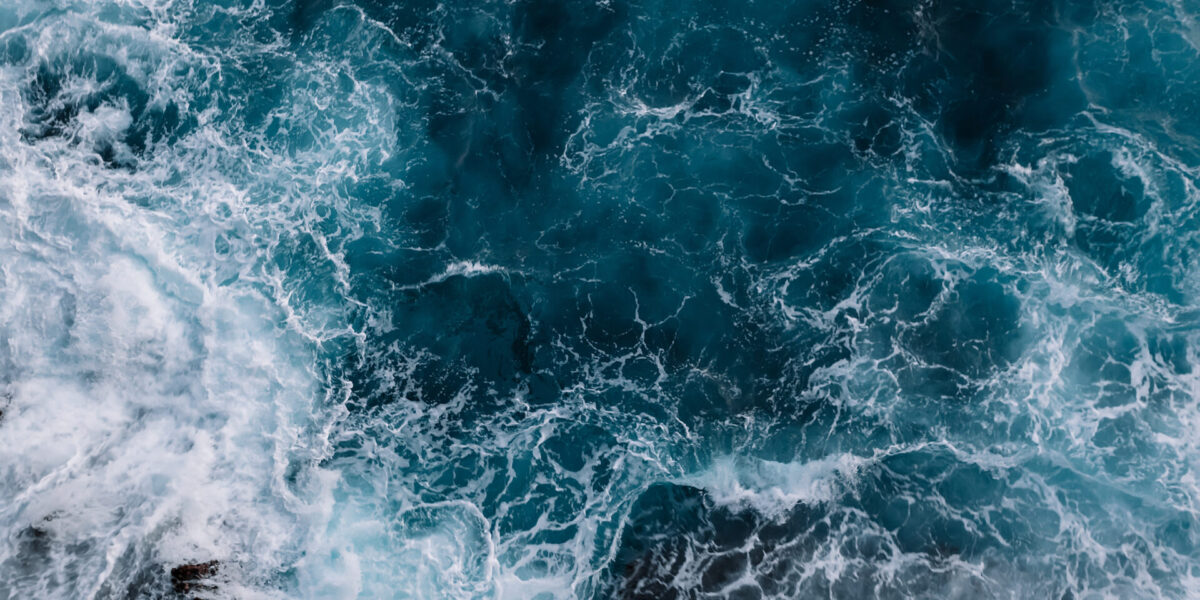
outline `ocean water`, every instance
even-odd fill
[[[42,598],[764,599],[769,598],[1197,598],[1200,584],[1200,2],[1175,0],[0,0],[0,600]]]

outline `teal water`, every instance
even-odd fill
[[[1191,598],[1200,588],[1200,3],[1178,1],[886,0],[530,0],[459,2],[356,0],[6,0],[0,13],[0,598],[299,598],[708,599],[811,598]],[[210,577],[184,590],[172,568],[211,562]]]

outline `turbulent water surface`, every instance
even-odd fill
[[[0,24],[0,598],[758,599],[763,598],[1191,598],[1200,592],[1200,3],[1181,0],[3,0]]]

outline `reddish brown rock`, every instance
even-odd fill
[[[173,587],[178,594],[185,594],[195,591],[203,591],[216,589],[207,581],[217,573],[218,567],[218,561],[214,560],[201,563],[184,564],[172,568],[170,574]]]

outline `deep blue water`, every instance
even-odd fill
[[[447,598],[560,599],[959,598],[1196,598],[1200,592],[1200,4],[1192,0],[699,0],[3,0],[0,19],[0,598]]]

